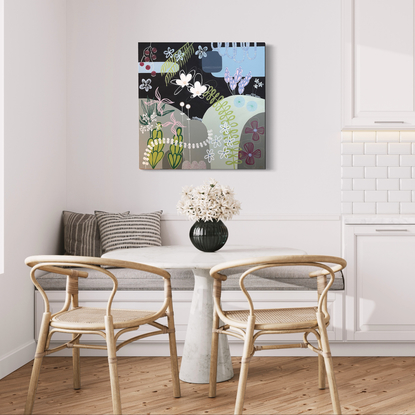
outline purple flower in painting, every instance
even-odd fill
[[[224,75],[224,79],[226,83],[229,83],[231,78],[230,75],[228,67],[226,67],[225,70]]]
[[[240,95],[243,94],[245,88],[248,84],[251,78],[252,78],[251,73],[250,71],[247,76],[240,81],[238,87],[238,91]]]
[[[239,151],[238,158],[242,160],[243,159],[245,159],[246,164],[250,165],[254,165],[255,161],[254,158],[260,158],[261,156],[261,151],[262,150],[258,149],[254,151],[254,144],[251,142],[247,142],[249,143],[244,144],[244,147],[245,151],[241,150]]]
[[[253,128],[246,127],[245,129],[245,133],[252,133],[252,140],[257,141],[258,141],[260,137],[260,133],[262,136],[265,132],[265,128],[263,127],[259,127],[258,129],[258,122],[257,120],[253,120],[251,123],[251,127]]]
[[[242,74],[243,70],[240,66],[236,71],[234,77],[231,77],[228,68],[225,69],[224,78],[225,82],[229,84],[230,89],[233,91],[236,89],[238,83],[242,78]],[[249,82],[249,81],[250,80],[246,81]],[[249,75],[250,77],[250,72]]]

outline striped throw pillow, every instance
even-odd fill
[[[86,256],[95,257],[101,257],[101,245],[97,223],[95,216],[92,214],[84,214],[67,211],[63,211],[64,239],[64,249],[66,255]]]
[[[97,220],[101,241],[103,253],[118,249],[137,248],[152,246],[161,246],[161,215],[163,211],[158,211],[150,213],[138,214],[115,214],[98,211],[95,211],[95,216]]]

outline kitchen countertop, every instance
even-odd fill
[[[363,215],[343,215],[342,220],[344,225],[361,224],[400,224],[404,225],[411,224],[415,224],[415,215]]]

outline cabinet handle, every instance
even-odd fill
[[[402,123],[402,124],[406,122],[402,121],[374,121],[374,123]]]
[[[376,229],[376,232],[408,232],[408,229]]]

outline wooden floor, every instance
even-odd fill
[[[233,358],[235,377],[230,381],[218,384],[217,398],[207,398],[208,386],[181,382],[182,396],[179,400],[172,397],[169,360],[163,357],[118,357],[122,404],[124,414],[233,414],[240,363],[239,358]],[[343,414],[415,414],[415,357],[334,357],[334,364]],[[332,412],[328,389],[322,391],[317,388],[317,359],[313,357],[253,357],[250,366],[244,414],[328,414]],[[45,357],[43,363],[33,414],[106,414],[112,412],[109,377],[106,357],[81,357],[82,389],[76,392],[72,388],[72,373],[70,357]],[[32,363],[29,363],[0,381],[0,414],[22,414],[24,406]]]

